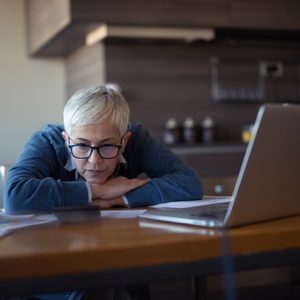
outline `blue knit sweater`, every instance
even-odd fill
[[[7,213],[24,212],[51,211],[53,207],[88,204],[88,192],[85,182],[76,179],[75,172],[66,170],[65,166],[68,159],[69,153],[61,134],[64,126],[49,125],[43,129],[33,134],[27,143],[17,163],[10,169],[4,190],[4,206]],[[148,183],[127,193],[126,196],[130,207],[139,207],[174,201],[200,199],[202,195],[202,187],[198,177],[194,170],[187,166],[167,148],[154,139],[138,124],[130,123],[128,128],[132,133],[123,155],[127,163],[127,168],[121,169],[122,175],[128,178],[134,178],[143,173],[147,174],[151,179]]]

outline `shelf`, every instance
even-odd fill
[[[185,145],[180,145],[171,147],[172,152],[180,156],[181,155],[196,155],[217,154],[243,154],[246,150],[247,145],[239,143],[225,144],[219,144],[215,143],[217,144],[207,144]]]

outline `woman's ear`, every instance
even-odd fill
[[[68,140],[68,134],[64,131],[60,134],[62,134],[62,136],[67,144]]]
[[[123,135],[122,142],[123,152],[125,148],[127,143],[130,138],[132,134],[129,130],[128,132],[127,132]]]

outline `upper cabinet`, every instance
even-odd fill
[[[78,0],[26,0],[26,16],[29,54],[37,56],[64,56],[85,43],[85,39],[87,34],[102,24],[117,26],[140,26],[159,27],[233,29],[295,30],[300,30],[300,2],[296,0],[270,0],[266,1],[256,0],[153,0]]]
[[[77,47],[84,44],[86,35],[97,27],[102,24],[125,26],[190,27],[226,27],[229,25],[230,9],[230,0],[181,0],[177,1],[171,0],[101,0],[50,0],[26,0],[28,43],[29,54],[39,56],[62,56],[69,53]]]
[[[26,16],[28,52],[32,55],[45,55],[49,54],[58,55],[63,54],[63,45],[59,46],[60,42],[58,37],[62,35],[65,30],[71,25],[70,1],[68,0],[29,0],[25,2],[26,4]]]
[[[262,29],[271,30],[300,30],[300,2],[296,0],[269,0],[265,1],[261,0],[232,0],[231,3],[231,27],[236,28]]]

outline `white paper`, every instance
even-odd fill
[[[156,208],[167,209],[187,208],[192,207],[209,205],[214,204],[230,202],[233,198],[231,196],[217,197],[209,196],[205,196],[202,200],[182,201],[171,202],[159,204],[150,207]]]
[[[1,238],[7,235],[13,231],[3,226],[2,228],[2,225],[0,225],[0,238]]]
[[[129,209],[127,210],[102,210],[101,213],[101,217],[108,218],[136,218],[143,213],[147,212],[146,211],[145,209],[138,209],[132,210],[134,209]]]
[[[121,210],[101,210],[101,218],[137,218],[138,216],[147,211],[144,209],[123,209]],[[51,215],[41,215],[36,217],[38,220],[42,221],[42,220],[50,222],[51,221],[57,221],[57,219],[55,215],[53,214],[49,214]]]
[[[20,215],[6,215],[4,211],[0,211],[0,238],[12,232],[13,230],[30,226],[37,225],[50,222],[54,220],[53,219],[45,218],[40,218],[40,216],[36,216],[32,214]]]

